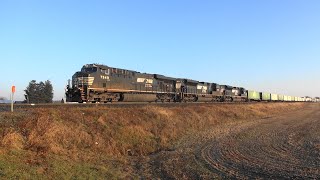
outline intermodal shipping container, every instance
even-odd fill
[[[271,99],[271,95],[272,94],[268,93],[261,92],[260,94],[262,101],[270,101]]]
[[[278,100],[280,101],[284,101],[284,95],[278,95]]]
[[[271,94],[271,101],[278,101],[280,99],[278,97],[280,96],[277,94]]]
[[[260,101],[261,100],[260,97],[260,93],[256,91],[254,91],[248,90],[247,97],[248,95],[248,100]]]

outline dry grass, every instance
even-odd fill
[[[300,103],[290,104],[275,103],[267,104],[259,103],[261,104],[226,105],[195,104],[182,107],[161,107],[153,105],[147,105],[143,107],[129,108],[114,108],[110,107],[84,108],[60,108],[44,109],[40,108],[26,111],[22,111],[14,113],[4,112],[0,113],[0,154],[5,157],[13,151],[18,151],[20,155],[14,156],[21,158],[30,164],[30,168],[36,167],[35,174],[43,174],[57,176],[52,171],[53,163],[52,158],[60,162],[68,162],[66,166],[72,164],[77,168],[76,162],[82,163],[87,162],[95,167],[99,166],[97,172],[105,171],[102,177],[125,178],[126,174],[119,175],[118,170],[103,170],[104,166],[96,165],[100,163],[105,164],[104,160],[110,162],[110,159],[117,159],[115,163],[126,164],[125,156],[130,155],[146,155],[155,152],[171,148],[178,139],[186,135],[205,130],[218,124],[228,121],[232,121],[264,117],[301,108],[304,105]],[[1,171],[1,162],[0,165],[0,178],[2,173],[7,177],[5,169]],[[108,173],[117,174],[120,176],[107,176]],[[75,177],[77,173],[67,176]],[[130,174],[130,170],[126,169],[127,174]],[[102,175],[97,173],[97,178]],[[91,168],[89,165],[85,168]]]

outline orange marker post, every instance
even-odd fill
[[[11,91],[11,112],[13,112],[13,103],[14,95],[16,88],[15,90],[15,86],[12,86]]]

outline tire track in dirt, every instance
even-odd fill
[[[320,110],[319,106],[313,106],[302,112],[297,112],[284,116],[268,119],[254,125],[249,128],[245,128],[239,132],[231,133],[221,139],[207,142],[199,151],[196,159],[216,176],[223,178],[239,178],[243,179],[254,178],[271,178],[275,179],[282,178],[286,178],[290,179],[295,178],[308,178],[315,179],[320,178],[319,148]]]
[[[266,118],[234,121],[224,123],[216,126],[207,131],[201,132],[191,137],[182,138],[180,142],[174,148],[169,151],[162,151],[143,158],[139,157],[137,161],[139,165],[137,169],[140,179],[320,179],[320,108],[319,104],[311,104],[304,107],[298,111]]]

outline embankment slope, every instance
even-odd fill
[[[92,107],[66,107],[46,108],[22,109],[15,113],[5,112],[0,112],[0,178],[14,178],[33,179],[52,178],[56,179],[65,178],[92,178],[96,179],[113,178],[133,178],[140,177],[132,160],[155,153],[173,149],[180,140],[208,130],[218,125],[236,121],[249,121],[253,119],[275,116],[278,114],[292,112],[303,108],[307,104],[299,103],[258,103],[254,104],[190,104],[166,107],[154,105],[149,105],[133,107],[117,108],[100,106]]]

